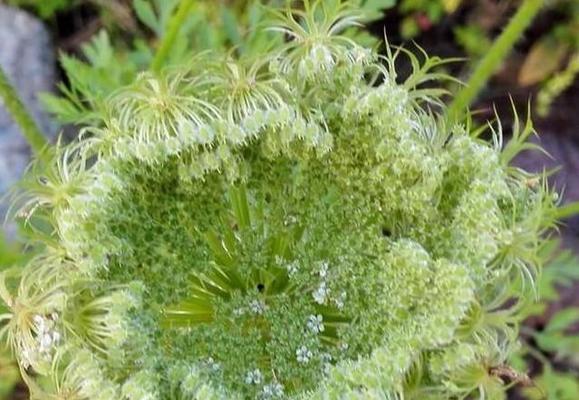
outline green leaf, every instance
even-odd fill
[[[360,3],[360,8],[363,13],[364,21],[372,21],[381,18],[384,10],[392,7],[396,4],[396,0],[367,0]]]
[[[475,25],[467,25],[465,26],[459,26],[454,29],[454,35],[456,40],[465,50],[470,56],[481,57],[490,49],[492,43],[482,28]]]
[[[242,47],[243,43],[241,35],[239,31],[239,22],[236,16],[231,9],[226,7],[222,7],[221,14],[223,29],[225,33],[226,37],[233,45],[237,47]]]
[[[553,332],[564,331],[574,324],[579,322],[579,306],[574,308],[568,308],[560,311],[555,314],[551,319],[546,327],[545,332]]]
[[[540,333],[536,335],[535,334],[535,338],[539,347],[544,351],[552,352],[556,352],[560,345],[562,338],[563,340],[563,335],[559,334],[552,334]]]
[[[547,369],[545,373],[536,380],[537,387],[532,387],[524,388],[523,391],[526,399],[533,400],[576,400],[579,392],[579,380],[575,375],[559,372],[554,372],[549,369]]]
[[[557,219],[562,219],[570,217],[579,214],[579,202],[575,202],[568,204],[557,209],[556,213],[557,217]]]
[[[48,93],[40,93],[39,98],[44,109],[55,116],[59,122],[66,123],[78,123],[79,120],[82,119],[82,115],[86,110],[79,109],[71,100]]]
[[[84,54],[92,65],[97,68],[107,68],[113,61],[115,57],[115,50],[112,45],[108,34],[105,30],[101,30],[98,34],[94,36],[90,43],[82,46],[82,49]]]
[[[162,23],[157,17],[153,8],[150,2],[145,0],[133,0],[133,4],[135,12],[140,21],[142,22],[159,36],[161,36],[163,29]]]
[[[8,399],[13,398],[11,395],[15,387],[20,380],[20,375],[18,365],[9,352],[2,347],[0,347],[0,399]]]

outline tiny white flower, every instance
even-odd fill
[[[216,362],[212,357],[208,357],[210,358],[206,359],[205,364],[208,369],[213,372],[218,372],[221,368],[221,367],[220,363]]]
[[[346,292],[342,292],[338,298],[334,299],[334,302],[337,308],[341,310],[344,307],[346,298]]]
[[[314,299],[316,303],[320,304],[324,304],[326,300],[326,298],[329,292],[326,282],[321,282],[318,288],[312,294]]]
[[[60,342],[61,338],[61,336],[59,332],[55,331],[54,333],[53,331],[53,335],[52,337],[53,343],[58,344]]]
[[[329,374],[331,366],[332,356],[328,353],[323,353],[319,356],[322,362],[322,369],[324,374],[327,375]]]
[[[263,376],[260,370],[259,369],[255,369],[246,373],[245,379],[245,383],[249,385],[257,385],[261,384],[263,380]]]
[[[29,350],[25,349],[24,349],[20,352],[21,358],[21,362],[22,366],[24,369],[28,369],[32,363],[31,355],[30,354]]]
[[[287,226],[292,225],[297,223],[297,218],[295,216],[291,215],[289,215],[284,221],[284,225]]]
[[[237,308],[233,310],[233,314],[236,316],[240,316],[244,315],[246,310],[243,308]]]
[[[35,326],[39,332],[44,332],[46,329],[45,318],[39,315],[35,315],[33,318],[33,321]]]
[[[325,329],[323,322],[323,318],[322,315],[317,314],[319,315],[310,315],[308,318],[307,326],[312,332],[316,333],[316,334],[324,331]]]
[[[299,268],[299,266],[298,262],[294,260],[289,264],[286,267],[288,271],[288,273],[290,277],[294,275],[298,272]]]
[[[249,307],[252,313],[253,313],[257,315],[261,315],[266,311],[267,307],[265,303],[261,300],[259,300],[255,299],[250,302]]]
[[[40,344],[39,348],[40,352],[48,352],[53,342],[52,337],[50,334],[46,333],[40,336]]]
[[[327,276],[328,272],[329,265],[327,261],[323,261],[320,268],[319,275],[320,277],[324,278]]]
[[[281,398],[284,394],[283,385],[280,384],[276,382],[263,386],[261,397],[262,399]]]
[[[308,363],[314,354],[305,346],[301,346],[300,348],[296,350],[296,357],[298,362],[301,363]]]

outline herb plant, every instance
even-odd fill
[[[131,84],[91,103],[90,123],[77,142],[49,149],[38,158],[15,197],[15,216],[26,223],[30,236],[42,249],[23,270],[11,270],[0,275],[0,295],[9,310],[0,316],[0,333],[12,347],[33,399],[425,399],[504,398],[508,383],[500,371],[510,371],[506,363],[516,346],[523,305],[534,298],[544,239],[558,218],[557,195],[548,189],[543,178],[509,166],[516,153],[534,148],[525,139],[534,132],[530,121],[516,125],[511,141],[503,143],[500,125],[491,129],[492,144],[479,138],[483,132],[456,118],[447,118],[440,97],[445,91],[424,84],[449,78],[434,70],[446,61],[425,57],[422,63],[410,51],[388,49],[384,58],[341,33],[359,22],[358,14],[345,3],[304,1],[304,9],[275,11],[269,33],[279,36],[274,47],[256,56],[202,52],[190,61],[140,74]],[[405,81],[398,81],[394,63],[403,54],[409,56],[415,69]]]

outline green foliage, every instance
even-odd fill
[[[37,13],[43,18],[47,19],[53,16],[56,12],[64,10],[73,7],[79,1],[75,0],[8,0],[8,4],[21,7],[25,7],[30,9]]]
[[[49,94],[42,94],[41,98],[46,108],[62,123],[95,123],[99,118],[94,112],[103,109],[103,98],[123,86],[133,81],[139,72],[148,69],[154,57],[154,48],[140,36],[136,36],[131,46],[127,50],[119,43],[115,43],[106,31],[102,31],[82,48],[85,62],[64,54],[60,56],[61,65],[72,85],[59,84],[60,96]],[[223,2],[198,1],[193,3],[189,16],[180,27],[173,45],[163,64],[163,67],[182,64],[193,58],[194,54],[207,50],[225,52],[231,51],[234,56],[256,58],[273,47],[280,44],[280,37],[262,28],[271,24],[271,14],[260,0],[250,0],[235,3],[232,7]],[[172,13],[176,10],[179,0],[133,0],[135,17],[161,41],[166,35]],[[378,18],[383,10],[394,4],[388,1],[357,0],[354,4],[359,5],[361,19],[366,21]],[[349,29],[347,35],[368,46],[375,44],[375,39],[358,29]],[[283,4],[282,0],[271,0],[266,2],[271,7]]]
[[[539,110],[543,113],[548,112],[549,102],[547,98],[547,93],[551,92],[552,99],[566,87],[562,85],[563,81],[572,80],[577,70],[576,62],[572,59],[579,50],[579,5],[576,1],[561,0],[550,3],[552,11],[561,15],[563,19],[553,26],[538,39],[533,45],[523,64],[518,77],[520,84],[526,86],[535,84],[544,83],[539,93],[546,98],[539,102]],[[559,88],[558,93],[554,89],[558,82]],[[564,79],[565,74],[572,76]]]
[[[396,4],[396,0],[358,0],[353,2],[353,5],[359,9],[363,15],[363,20],[370,21],[378,19],[383,15],[384,11],[391,8]]]
[[[511,51],[516,43],[544,5],[544,0],[524,0],[522,4],[511,18],[505,28],[497,38],[487,53],[475,65],[469,78],[464,87],[460,88],[449,107],[447,116],[451,119],[464,117],[464,110],[468,108],[476,98],[490,78],[496,71]]]
[[[514,359],[515,365],[522,369],[526,361],[537,362],[541,365],[540,374],[533,378],[533,384],[521,390],[525,397],[530,400],[550,399],[561,400],[571,400],[575,398],[579,388],[579,360],[577,356],[579,352],[579,338],[573,333],[579,325],[579,308],[574,307],[560,309],[554,312],[544,327],[539,332],[525,326],[523,333],[526,339],[519,353]],[[558,304],[561,300],[560,296],[561,288],[569,287],[579,282],[579,260],[568,251],[564,251],[545,267],[541,277],[538,281],[538,289],[542,302],[526,308],[525,314],[529,317],[541,318],[545,313],[549,304]],[[567,367],[563,370],[552,363],[566,362]],[[556,242],[553,247],[558,247]]]
[[[18,382],[20,382],[20,374],[16,360],[13,356],[11,350],[3,344],[0,344],[0,399],[9,399],[9,396]],[[8,243],[0,233],[0,273],[6,269],[15,266],[22,258],[20,251],[17,247]],[[0,316],[9,311],[4,303],[0,301]]]
[[[2,67],[0,65],[0,100],[2,104],[10,114],[19,127],[22,134],[26,139],[34,152],[37,153],[41,152],[47,143],[46,139],[40,131],[34,119],[29,113],[16,91],[9,80]]]
[[[459,26],[454,29],[456,41],[466,52],[469,56],[475,59],[481,58],[491,47],[491,41],[487,36],[487,35],[479,26],[473,25],[468,25],[464,26]]]
[[[7,400],[11,397],[9,397],[17,383],[20,381],[20,373],[17,365],[15,359],[11,356],[9,352],[4,350],[5,349],[0,349],[0,399]]]
[[[131,48],[124,50],[119,44],[115,44],[105,31],[101,31],[88,45],[82,46],[86,62],[71,57],[64,54],[60,57],[61,64],[71,82],[70,87],[64,84],[59,85],[62,97],[43,93],[42,98],[45,107],[63,123],[94,123],[102,117],[95,113],[106,108],[102,103],[104,98],[134,80],[139,72],[147,70],[153,60],[154,50],[141,38],[137,36]],[[215,4],[206,2],[194,2],[190,16],[180,28],[177,38],[164,61],[164,67],[185,63],[192,59],[197,52],[208,50],[225,52],[229,46],[235,46],[235,53],[254,57],[274,45],[279,38],[260,28],[268,18],[266,10],[258,1],[250,1],[237,12],[220,4],[216,11]],[[180,1],[153,1],[135,0],[134,5],[136,15],[142,23],[153,31],[158,38],[162,39],[167,31],[171,14]]]
[[[562,93],[572,85],[577,76],[579,76],[579,50],[574,54],[573,54],[566,68],[553,76],[547,80],[539,92],[537,98],[537,109],[539,114],[543,116],[547,115],[554,100]]]
[[[555,21],[532,45],[519,70],[517,78],[519,85],[525,87],[538,84],[536,109],[540,116],[546,116],[549,112],[552,102],[571,85],[579,72],[579,65],[577,53],[579,48],[579,3],[574,0],[557,0],[544,2],[544,9],[556,16]],[[463,49],[471,63],[475,63],[488,54],[491,47],[493,33],[502,23],[502,18],[506,12],[513,12],[522,7],[527,1],[514,2],[513,7],[508,7],[506,2],[490,7],[484,3],[466,2],[459,0],[400,0],[395,8],[402,16],[398,30],[404,39],[414,39],[435,29],[445,18],[457,24],[457,17],[453,17],[459,10],[466,15],[466,23],[457,25],[453,28],[456,43]],[[504,55],[500,61],[508,61]]]
[[[525,304],[535,298],[546,237],[556,225],[558,196],[546,187],[545,178],[512,167],[509,163],[518,152],[533,148],[524,141],[534,132],[530,121],[515,129],[515,137],[503,147],[500,124],[491,130],[493,144],[479,139],[480,131],[446,119],[440,97],[446,92],[434,85],[451,78],[432,70],[446,61],[388,48],[385,58],[360,45],[353,32],[364,14],[347,2],[305,1],[302,9],[260,9],[251,32],[229,30],[208,53],[178,39],[165,48],[163,42],[175,2],[137,3],[139,17],[162,38],[160,48],[170,49],[161,67],[147,73],[153,55],[135,49],[120,55],[104,33],[86,50],[89,65],[65,56],[62,62],[71,79],[63,100],[49,96],[46,101],[62,119],[87,125],[78,141],[57,147],[31,168],[14,199],[17,219],[27,226],[31,241],[41,248],[22,270],[10,270],[0,275],[0,296],[9,311],[0,315],[0,333],[14,352],[32,399],[314,399],[463,399],[473,395],[483,399],[503,399],[507,386],[497,373],[514,351]],[[395,59],[407,55],[414,71],[404,82],[397,79]],[[230,23],[235,12],[219,16]]]

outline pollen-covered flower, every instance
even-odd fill
[[[219,63],[204,56],[186,66],[143,76],[106,100],[106,119],[78,142],[55,150],[52,169],[34,168],[15,204],[43,249],[22,272],[7,272],[0,276],[0,295],[10,311],[0,316],[0,337],[5,337],[17,356],[34,398],[154,400],[247,399],[391,399],[423,395],[431,399],[456,399],[504,386],[488,373],[493,365],[506,362],[516,340],[521,301],[532,295],[544,235],[555,225],[556,197],[542,184],[528,185],[529,179],[543,180],[508,165],[533,128],[528,124],[501,150],[499,135],[491,145],[461,124],[452,124],[427,105],[438,102],[431,89],[420,89],[420,84],[441,76],[428,70],[438,62],[418,63],[407,81],[396,81],[394,54],[383,59],[338,33],[356,22],[355,14],[342,6],[332,10],[320,2],[306,2],[306,10],[282,13],[275,29],[291,41],[257,60],[235,60],[228,56]]]

